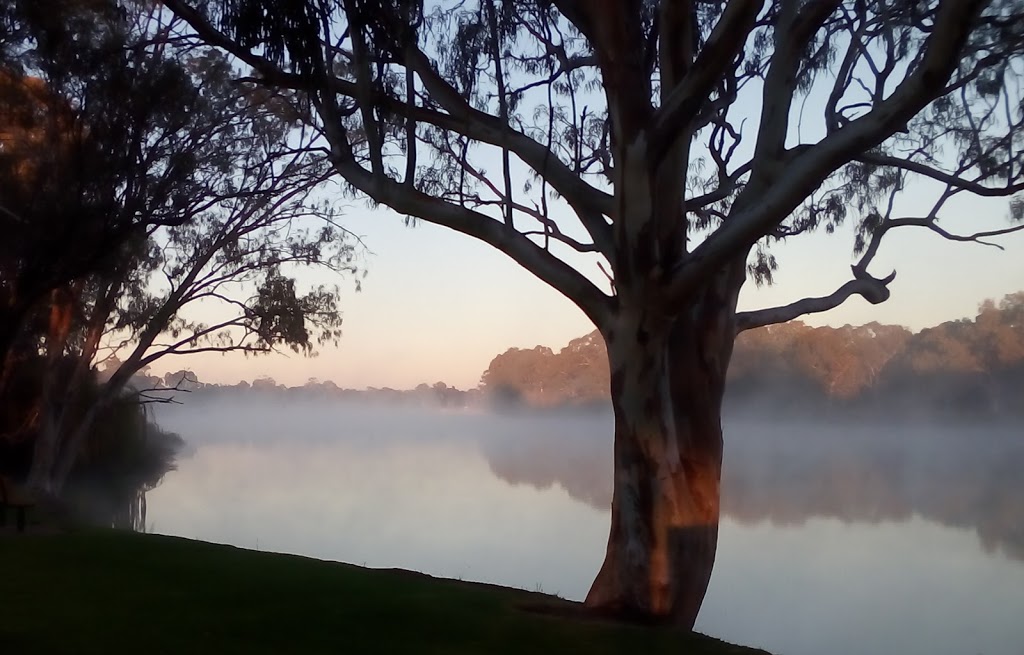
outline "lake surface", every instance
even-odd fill
[[[155,532],[379,567],[399,567],[441,576],[497,583],[582,600],[602,560],[608,526],[611,489],[611,422],[609,414],[499,415],[315,401],[283,402],[254,398],[213,403],[201,398],[157,410],[161,426],[179,433],[191,448],[148,498],[148,525]],[[696,629],[726,640],[765,648],[777,654],[1024,655],[1024,439],[1019,426],[846,426],[826,422],[756,421],[748,418],[727,420],[722,523],[717,564]]]

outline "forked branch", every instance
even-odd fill
[[[788,149],[776,161],[775,166],[785,170],[785,175],[774,176],[770,185],[752,184],[746,187],[734,206],[735,210],[726,223],[696,248],[670,275],[667,301],[673,305],[682,303],[693,288],[732,257],[745,251],[780,224],[831,175],[844,164],[886,140],[902,128],[930,102],[944,93],[951,75],[956,70],[963,44],[985,3],[981,0],[946,0],[940,4],[919,65],[897,86],[889,97],[878,103],[866,114],[849,122],[817,143]],[[771,157],[770,149],[762,152]]]

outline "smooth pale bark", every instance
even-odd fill
[[[43,427],[35,441],[32,461],[26,485],[31,489],[54,497],[59,496],[78,456],[82,446],[93,426],[100,411],[107,404],[98,402],[90,406],[73,426],[50,415],[42,420]]]
[[[90,405],[85,414],[75,426],[69,431],[51,471],[51,486],[58,495],[62,490],[76,462],[101,410],[109,404],[111,397],[102,398]]]
[[[45,414],[39,421],[40,428],[34,442],[32,459],[26,483],[29,489],[50,496],[56,495],[51,474],[56,460],[59,443],[58,424],[47,406],[42,410]]]
[[[82,415],[72,418],[66,410],[58,417],[49,416],[44,420],[45,426],[41,431],[34,446],[33,458],[27,483],[29,488],[54,496],[59,496],[78,459],[91,431],[102,411],[108,407],[125,387],[127,375],[122,373],[105,383],[98,397],[90,403]],[[51,408],[46,408],[46,412],[52,412]]]
[[[723,439],[721,421],[721,405],[735,330],[735,303],[742,280],[742,266],[739,275],[725,274],[691,304],[688,311],[678,316],[662,316],[653,311],[622,308],[613,324],[604,330],[611,370],[611,392],[615,418],[614,483],[610,534],[605,559],[586,600],[587,606],[622,618],[669,623],[688,629],[693,627],[707,588],[715,559],[718,535]]]

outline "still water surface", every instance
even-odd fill
[[[148,499],[151,531],[378,567],[402,567],[435,575],[496,583],[582,599],[601,562],[607,533],[611,487],[611,428],[608,414],[519,416],[317,402],[201,401],[160,409],[160,424],[184,436],[191,449]],[[780,655],[892,653],[902,655],[1024,655],[1024,439],[1019,427],[881,426],[760,422],[749,419],[728,420],[719,558],[696,629],[733,642],[759,646]]]

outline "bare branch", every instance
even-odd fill
[[[576,303],[596,325],[605,325],[610,313],[609,298],[584,276],[567,264],[544,250],[521,233],[506,229],[504,225],[481,213],[453,204],[385,178],[376,177],[360,165],[343,147],[346,137],[340,132],[340,126],[328,124],[324,126],[332,143],[339,144],[331,159],[339,173],[355,187],[376,201],[386,205],[398,212],[459,231],[491,245],[515,260],[526,269]]]
[[[1000,244],[984,240],[993,237],[1003,236],[1024,231],[1024,224],[1018,225],[996,230],[982,231],[971,234],[960,234],[952,233],[938,225],[934,218],[925,217],[907,218],[894,219],[887,221],[886,225],[888,229],[911,226],[918,227],[925,227],[948,240],[962,242],[972,242],[1002,250],[1006,249]]]
[[[353,51],[352,59],[356,68],[356,84],[358,105],[362,118],[363,131],[366,135],[373,172],[377,175],[384,175],[382,134],[381,136],[379,124],[373,114],[373,93],[369,58],[364,29],[360,19],[360,12],[355,10],[352,0],[346,0],[346,10],[349,17],[349,25]]]
[[[541,144],[506,124],[496,117],[475,108],[449,82],[439,75],[426,55],[411,43],[401,55],[405,65],[415,71],[432,100],[438,103],[448,114],[412,105],[379,93],[373,95],[372,102],[387,112],[396,114],[410,120],[428,122],[511,152],[541,175],[573,208],[597,245],[605,254],[611,251],[611,233],[604,216],[612,216],[614,205],[612,196],[590,185]],[[181,0],[168,0],[166,6],[183,19],[207,42],[224,49],[258,71],[264,82],[275,86],[313,92],[318,90],[309,80],[297,74],[286,73],[268,60],[243,47],[213,26],[197,11]],[[331,77],[325,82],[331,92],[354,98],[362,97],[355,83],[336,77]]]
[[[790,110],[796,91],[798,79],[797,75],[804,50],[819,28],[839,4],[839,0],[812,0],[801,7],[798,0],[783,0],[778,25],[775,30],[775,49],[769,69],[764,82],[761,117],[754,154],[755,168],[754,174],[771,180],[781,172],[780,160],[783,156],[790,119]]]
[[[905,126],[908,121],[944,90],[952,72],[957,66],[962,46],[978,13],[985,4],[982,0],[945,0],[940,6],[919,65],[898,86],[891,95],[866,114],[850,122],[815,145],[798,147],[786,152],[777,164],[786,175],[774,177],[770,185],[750,184],[743,191],[727,223],[705,240],[671,273],[669,303],[679,303],[699,280],[732,258],[744,252],[781,222],[830,175],[846,162],[880,143]]]
[[[848,282],[828,296],[803,299],[784,306],[737,313],[736,333],[762,326],[790,321],[804,315],[828,311],[840,305],[853,295],[860,295],[871,304],[879,304],[888,299],[890,294],[887,285],[895,279],[895,271],[882,280],[863,275]]]
[[[427,57],[420,50],[411,48],[411,61],[405,62],[414,68],[429,93],[448,112],[448,116],[422,109],[417,112],[418,119],[451,129],[472,139],[509,150],[541,175],[573,208],[596,244],[606,253],[611,252],[611,231],[603,216],[614,216],[614,204],[612,196],[591,186],[542,144],[507,125],[503,125],[498,118],[473,108],[459,92],[438,74]],[[396,111],[402,111],[402,107],[396,107]]]
[[[746,38],[752,29],[762,3],[755,0],[730,0],[717,24],[687,75],[676,85],[654,117],[650,133],[650,160],[657,164],[677,139],[688,137],[690,132],[684,128],[690,124],[707,101],[726,68],[734,64],[738,55],[746,45]]]
[[[969,180],[959,175],[946,172],[916,161],[900,157],[872,152],[868,152],[858,156],[857,161],[883,166],[889,166],[915,173],[982,197],[1000,197],[1013,195],[1024,191],[1024,181],[1000,187],[989,187],[975,180]]]
[[[498,20],[493,0],[487,0],[486,4],[488,20],[490,27],[491,54],[498,94],[499,118],[502,125],[507,126],[509,122],[508,103],[504,70],[502,64],[502,54],[500,44],[500,34],[498,28]],[[506,201],[503,211],[503,218],[508,229],[514,229],[514,215],[512,206],[513,198],[509,152],[508,148],[503,146],[501,150],[502,158],[502,173],[504,185],[504,197]]]

